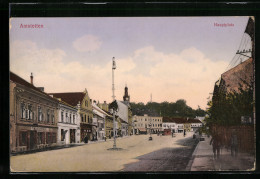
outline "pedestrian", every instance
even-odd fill
[[[106,136],[104,136],[104,140],[106,141]]]
[[[232,131],[231,140],[230,144],[231,142],[231,156],[235,156],[236,158],[238,151],[238,141],[237,136],[235,132],[236,131]]]
[[[214,159],[219,158],[220,156],[220,145],[221,147],[220,136],[218,134],[214,134],[216,135],[213,135],[211,141],[210,140],[210,145],[214,146],[213,147]]]
[[[88,139],[87,134],[84,139],[84,142],[87,143],[88,143]]]
[[[186,130],[184,130],[184,134],[183,132],[184,138],[186,135]]]

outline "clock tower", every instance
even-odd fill
[[[126,85],[125,90],[125,92],[123,98],[124,101],[130,102],[130,96],[128,94],[128,87]]]

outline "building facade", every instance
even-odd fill
[[[133,118],[134,124],[134,128],[135,134],[146,134],[151,132],[152,133],[157,133],[161,131],[162,131],[162,117],[159,117],[149,116],[146,114],[143,116],[138,116],[134,115]]]
[[[96,101],[93,101],[92,105],[93,113],[93,123],[96,127],[97,125],[97,140],[104,140],[105,138],[105,125],[106,119],[108,115],[105,111],[100,108],[99,105],[96,104]]]
[[[162,131],[170,130],[171,132],[172,133],[178,132],[177,131],[177,125],[175,121],[174,120],[174,119],[166,117],[163,117],[162,120]]]
[[[89,141],[90,140],[93,140],[96,136],[96,131],[93,126],[93,115],[91,101],[88,94],[87,90],[85,88],[84,92],[79,92],[59,93],[50,93],[51,96],[52,94],[55,98],[59,98],[63,101],[76,108],[77,106],[80,117],[80,142],[84,142],[84,138],[87,137]]]
[[[70,105],[63,101],[59,98],[58,117],[58,134],[57,143],[62,145],[74,143],[79,143],[80,141],[80,117],[78,107],[75,107]]]
[[[11,152],[28,151],[51,146],[56,145],[57,141],[57,134],[58,128],[57,123],[58,115],[57,117],[58,100],[51,98],[50,96],[33,85],[33,77],[31,73],[31,84],[17,75],[11,72],[10,73],[10,146]]]

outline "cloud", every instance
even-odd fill
[[[129,90],[131,101],[136,102],[146,102],[150,101],[150,95],[152,92],[153,101],[160,102],[166,101],[173,102],[179,99],[185,99],[188,105],[196,109],[199,104],[202,108],[206,108],[208,93],[212,93],[215,82],[224,71],[229,63],[222,61],[213,61],[205,57],[204,53],[193,47],[184,50],[178,54],[170,53],[163,53],[151,47],[144,47],[135,51],[130,56],[116,59],[117,67],[115,71],[115,94],[118,100],[122,100],[124,93],[124,89],[126,82]],[[112,99],[112,60],[101,64],[90,64],[85,65],[79,61],[68,61],[66,52],[61,49],[57,49],[39,48],[36,43],[29,41],[16,41],[11,44],[10,55],[10,70],[29,81],[30,72],[34,73],[34,82],[35,86],[41,86],[45,87],[46,92],[62,92],[83,91],[87,88],[91,99],[110,102]]]
[[[98,50],[102,44],[102,42],[97,36],[91,35],[85,35],[77,39],[73,42],[73,46],[77,51],[82,52],[90,52]]]
[[[44,86],[46,92],[68,92],[83,91],[87,88],[91,98],[98,100],[100,99],[108,101],[111,97],[111,81],[112,76],[111,71],[112,65],[112,61],[99,65],[89,64],[85,65],[79,61],[68,61],[66,52],[61,49],[57,49],[39,48],[36,43],[29,41],[19,41],[18,40],[10,44],[10,70],[28,81],[29,81],[31,72],[33,73],[35,86]],[[135,67],[134,63],[131,59],[127,58],[125,59],[117,59],[117,68],[118,66],[117,74],[124,74]]]
[[[180,98],[186,99],[188,105],[196,109],[198,105],[206,109],[207,98],[213,90],[215,81],[219,78],[221,73],[223,73],[228,64],[224,61],[213,61],[205,57],[203,53],[194,47],[189,48],[184,50],[178,54],[171,53],[167,54],[157,51],[151,47],[146,47],[136,51],[130,58],[132,61],[137,63],[136,67],[126,74],[121,74],[118,78],[119,84],[124,84],[119,88],[123,89],[126,79],[128,86],[132,101],[141,102],[146,102],[150,101],[150,94],[153,93],[153,101],[161,102],[165,101],[174,102]],[[140,53],[144,61],[151,62],[146,64],[143,62],[138,63],[140,60]],[[122,90],[119,96],[123,96],[123,90]],[[137,65],[142,63],[144,65]]]

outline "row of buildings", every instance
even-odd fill
[[[10,145],[10,149],[12,153],[15,152],[33,150],[58,145],[64,145],[74,143],[82,143],[87,136],[87,140],[103,140],[107,138],[113,137],[113,118],[108,105],[105,100],[103,104],[90,99],[87,89],[82,92],[56,93],[45,93],[43,87],[35,87],[33,83],[33,78],[32,73],[30,83],[20,77],[12,72],[10,72]],[[130,98],[127,87],[125,87],[125,94],[122,101],[117,101],[117,103],[119,108],[117,113],[115,122],[116,134],[118,136],[125,136],[129,135],[133,132],[132,127],[132,115],[129,102]]]
[[[144,116],[133,116],[134,126],[134,130],[135,134],[146,134],[151,132],[152,133],[159,133],[163,132],[165,134],[178,133],[186,131],[188,132],[193,131],[197,131],[201,126],[202,128],[203,124],[201,120],[194,118],[196,119],[188,118],[179,118],[159,117],[155,117],[149,116],[145,114]]]
[[[116,113],[115,126],[114,126],[112,113],[107,102],[100,103],[90,98],[87,89],[82,92],[52,93],[45,93],[43,87],[35,87],[33,83],[33,75],[30,76],[30,83],[20,77],[12,72],[10,72],[10,149],[12,153],[45,148],[57,145],[64,145],[84,142],[86,138],[89,140],[103,140],[114,136],[113,129],[115,127],[115,134],[118,137],[128,136],[133,134],[152,133],[158,133],[163,131],[168,132],[175,132],[192,131],[203,125],[198,119],[166,118],[168,117],[154,117],[146,115],[142,116],[132,116],[132,112],[130,104],[130,98],[127,86],[125,87],[124,92],[123,101],[116,100],[118,108]]]

